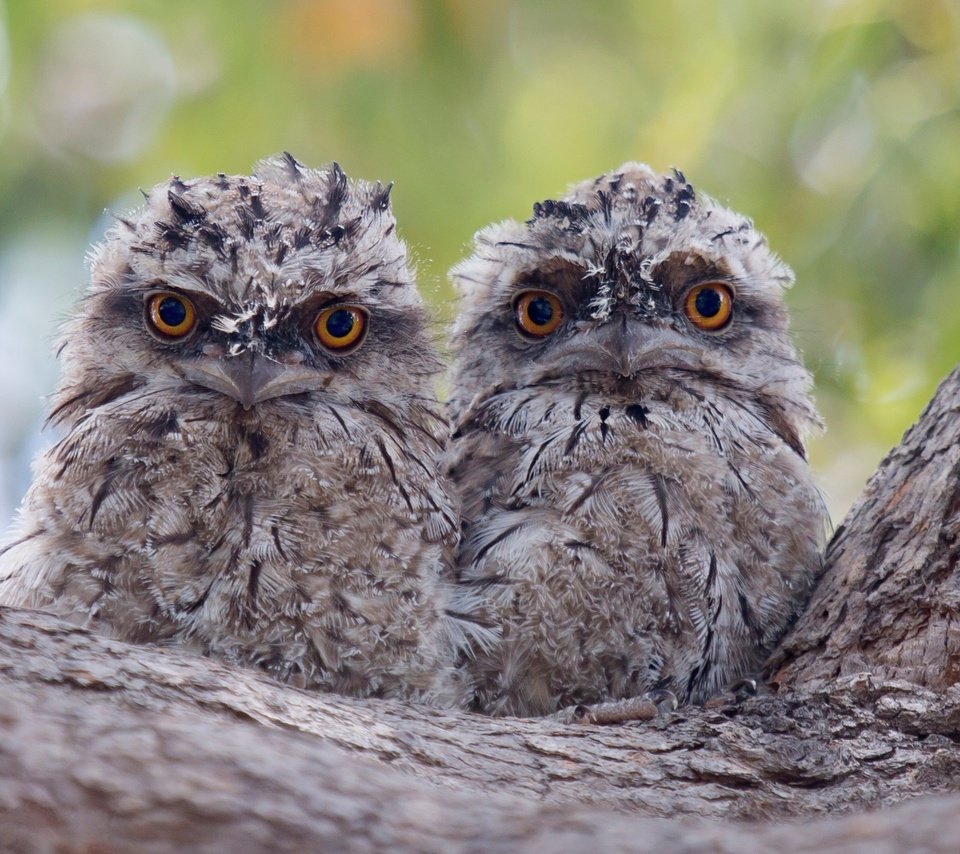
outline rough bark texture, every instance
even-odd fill
[[[900,447],[886,459],[830,547],[826,574],[808,612],[771,661],[777,693],[679,711],[650,721],[604,727],[462,715],[394,702],[360,701],[283,687],[258,674],[187,654],[108,641],[39,613],[0,608],[0,850],[370,850],[427,851],[606,850],[829,851],[955,850],[960,828],[960,687],[957,683],[960,525],[960,373],[954,372]]]
[[[944,381],[916,424],[906,433],[900,445],[886,457],[828,546],[825,572],[804,616],[771,660],[774,682],[789,685],[823,685],[840,676],[867,670],[878,677],[907,679],[935,690],[944,690],[960,681],[960,367]]]
[[[5,609],[0,615],[0,848],[18,850],[143,848],[293,849],[307,844],[354,850],[453,850],[632,849],[638,838],[673,851],[710,844],[741,851],[789,840],[791,828],[708,824],[704,818],[785,818],[883,807],[919,793],[943,793],[960,789],[960,688],[941,695],[904,683],[878,684],[866,675],[844,679],[825,691],[753,698],[742,705],[688,710],[646,723],[601,727],[460,715],[394,702],[372,702],[303,692],[212,661],[104,640],[43,615]],[[873,845],[884,826],[911,848],[960,833],[960,798],[917,803],[899,821],[888,816],[818,825],[814,837],[805,828],[790,849],[811,850],[866,834]],[[677,824],[638,816],[686,817]],[[938,822],[935,828],[919,824],[921,815]]]

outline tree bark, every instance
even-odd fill
[[[277,850],[412,851],[637,850],[792,850],[955,850],[960,824],[960,793],[960,688],[957,684],[960,518],[960,372],[953,373],[899,447],[885,460],[828,549],[827,568],[808,610],[771,660],[774,694],[680,710],[649,721],[603,727],[542,720],[494,719],[387,701],[364,701],[300,691],[251,672],[181,652],[111,642],[41,613],[0,608],[0,850]]]
[[[801,620],[771,659],[770,670],[776,684],[813,686],[828,684],[839,676],[866,670],[881,678],[907,679],[935,690],[944,690],[960,681],[960,367],[943,382],[916,424],[907,431],[900,445],[885,458],[827,548],[825,572]]]

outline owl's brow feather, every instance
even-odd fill
[[[84,300],[94,300],[103,296],[116,296],[145,295],[152,292],[167,290],[181,291],[188,295],[196,295],[209,298],[220,302],[220,296],[204,278],[194,273],[184,274],[173,272],[160,278],[155,276],[140,279],[129,266],[122,275],[104,276],[95,281],[97,287],[84,295]]]

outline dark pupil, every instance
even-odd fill
[[[705,318],[710,318],[715,316],[720,312],[722,304],[722,298],[719,292],[714,289],[709,288],[701,291],[696,295],[695,304],[698,313]]]
[[[355,320],[353,313],[345,309],[340,309],[332,313],[328,318],[326,322],[326,328],[328,333],[335,338],[342,338],[347,336],[352,330],[354,326]]]
[[[530,301],[528,308],[528,315],[533,324],[537,326],[543,326],[548,324],[552,319],[554,314],[554,310],[550,301],[543,297],[537,297]]]
[[[174,297],[168,297],[162,300],[158,310],[158,315],[162,322],[168,326],[175,328],[179,326],[186,320],[187,314],[187,310],[182,301]]]

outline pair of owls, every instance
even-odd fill
[[[825,515],[804,457],[803,434],[819,420],[809,397],[810,379],[789,339],[782,292],[792,277],[747,220],[696,194],[680,173],[662,177],[635,163],[572,188],[566,199],[538,203],[527,223],[505,222],[479,232],[475,254],[452,271],[463,298],[453,334],[452,396],[443,415],[433,385],[442,367],[390,208],[389,186],[349,181],[337,165],[313,172],[285,155],[260,163],[253,176],[170,181],[149,193],[144,209],[118,221],[92,257],[92,282],[62,338],[63,373],[49,416],[63,436],[40,460],[12,541],[0,557],[0,603],[57,611],[121,640],[180,645],[262,669],[292,684],[362,696],[397,696],[491,713],[533,715],[666,689],[683,702],[700,702],[758,666],[806,598],[818,574]]]

